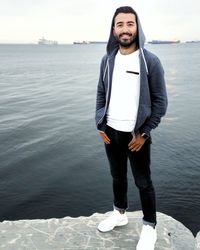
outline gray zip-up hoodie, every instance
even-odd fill
[[[136,13],[136,17],[138,32],[138,44],[140,52],[139,56],[140,64],[140,90],[139,105],[136,124],[133,132],[136,134],[141,133],[145,133],[148,135],[150,135],[151,130],[156,128],[161,121],[161,117],[165,115],[167,107],[167,96],[163,68],[158,57],[150,52],[144,48],[145,37],[137,14]],[[100,69],[100,73],[97,91],[96,108],[96,114],[95,116],[97,128],[98,130],[105,131],[107,121],[106,120],[106,113],[108,109],[111,94],[112,84],[112,80],[115,58],[119,48],[119,43],[115,38],[113,34],[114,16],[113,18],[111,28],[110,35],[107,46],[107,53],[102,59]]]

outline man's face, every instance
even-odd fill
[[[119,13],[115,18],[114,26],[113,29],[113,33],[115,37],[119,43],[122,47],[129,47],[134,43],[136,42],[137,38],[137,27],[136,18],[134,14],[130,13]]]

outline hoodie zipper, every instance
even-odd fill
[[[149,74],[146,60],[144,55],[143,48],[139,48],[141,49],[142,56],[144,61],[147,74],[148,76]]]

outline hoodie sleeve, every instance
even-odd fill
[[[164,76],[164,71],[162,66],[160,60],[156,57],[153,64],[149,69],[149,75],[148,77],[149,85],[151,100],[151,114],[142,127],[141,130],[142,133],[150,134],[151,130],[156,128],[160,122],[161,121],[161,117],[165,115],[167,108],[168,103],[167,96],[165,81]]]
[[[98,124],[103,115],[105,107],[106,99],[106,92],[104,84],[104,77],[105,71],[106,57],[105,55],[102,59],[100,69],[100,73],[98,82],[96,98],[96,111],[95,115],[96,125]]]

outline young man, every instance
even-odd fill
[[[107,232],[118,226],[126,225],[128,221],[126,214],[126,209],[128,208],[127,191],[127,159],[129,159],[135,183],[139,190],[143,214],[143,226],[139,241],[137,245],[137,250],[153,250],[157,238],[156,229],[156,208],[155,193],[151,178],[150,167],[150,160],[151,130],[157,127],[160,122],[162,116],[166,113],[167,103],[167,97],[163,69],[159,60],[155,55],[144,49],[145,38],[140,23],[137,13],[129,6],[117,8],[112,21],[110,36],[107,46],[107,53],[103,58],[101,64],[97,93],[96,108],[96,123],[100,134],[104,142],[113,181],[114,206],[114,210],[110,216],[99,224],[98,229],[102,232]]]

